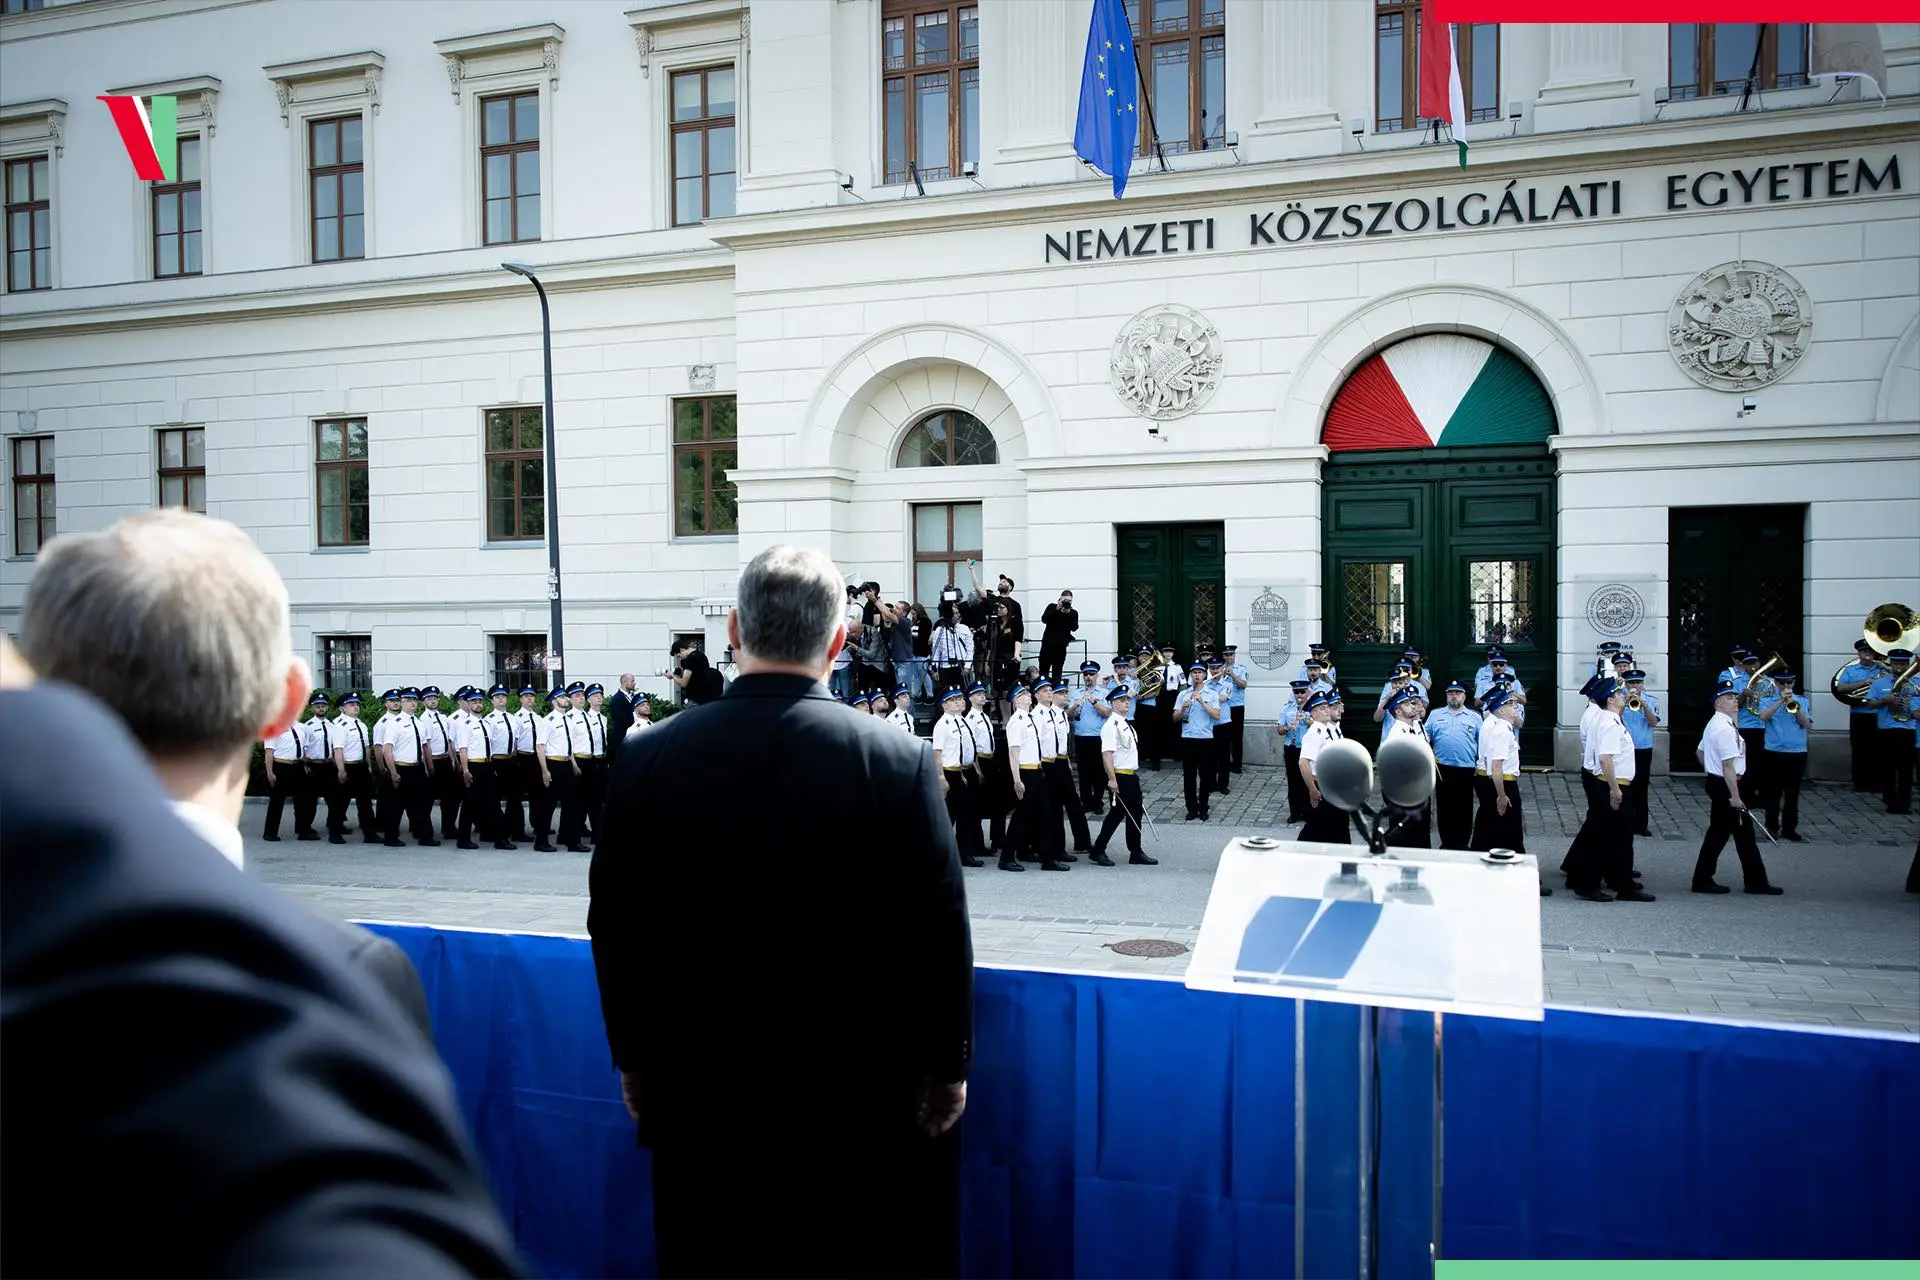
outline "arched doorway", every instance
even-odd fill
[[[1555,468],[1546,446],[1557,426],[1551,398],[1526,365],[1504,347],[1461,334],[1427,334],[1394,343],[1356,367],[1330,403],[1321,435],[1331,454],[1323,470],[1324,637],[1339,671],[1355,736],[1367,735],[1379,692],[1405,648],[1419,647],[1439,689],[1455,678],[1471,690],[1488,642],[1503,643],[1530,698],[1522,734],[1522,757],[1530,766],[1551,764],[1555,710]]]

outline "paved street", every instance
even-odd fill
[[[1781,898],[1751,898],[1738,892],[1738,868],[1729,848],[1719,878],[1737,891],[1721,898],[1686,891],[1706,813],[1697,780],[1654,780],[1651,840],[1637,841],[1637,862],[1656,904],[1585,903],[1561,890],[1541,904],[1547,998],[1551,1003],[1920,1033],[1920,897],[1902,891],[1916,836],[1915,819],[1886,816],[1877,801],[1840,787],[1816,786],[1803,791],[1801,830],[1808,843],[1762,847]],[[1249,767],[1226,797],[1214,797],[1210,823],[1186,823],[1178,771],[1142,774],[1152,826],[1146,845],[1159,867],[1076,865],[1068,875],[1008,874],[989,867],[967,873],[977,952],[982,963],[1178,976],[1188,956],[1154,960],[1116,955],[1112,942],[1161,938],[1192,946],[1220,850],[1232,835],[1285,835],[1285,793],[1276,770]],[[260,875],[355,919],[581,935],[586,913],[586,855],[432,849],[295,842],[289,825],[276,845],[258,839],[263,808],[251,803],[246,818],[249,863]],[[1580,821],[1577,782],[1567,775],[1540,774],[1526,778],[1528,845],[1559,890],[1558,862]]]

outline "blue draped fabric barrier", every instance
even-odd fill
[[[1543,1024],[1445,1018],[1444,1256],[1467,1258],[1910,1258],[1920,1255],[1920,1045],[1913,1041],[1553,1009]],[[977,1056],[964,1130],[965,1267],[969,1274],[1027,1276],[1293,1276],[1296,1008],[1291,1001],[1192,992],[1167,981],[982,969],[977,977]],[[379,925],[421,968],[440,1044],[507,1215],[533,1267],[548,1276],[653,1275],[648,1155],[636,1149],[605,1046],[589,947],[576,939]],[[1360,1010],[1334,1005],[1307,1006],[1307,1276],[1353,1275],[1358,1233]],[[1431,1216],[1433,1021],[1427,1014],[1379,1014],[1378,1246],[1383,1278],[1425,1275]],[[741,1215],[750,1224],[755,1190],[743,1183]]]

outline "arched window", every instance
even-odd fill
[[[957,410],[945,410],[928,415],[907,432],[901,443],[896,461],[898,467],[921,467],[991,465],[998,463],[997,445],[987,427],[973,415]]]

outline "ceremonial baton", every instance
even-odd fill
[[[1753,828],[1766,836],[1770,844],[1778,845],[1778,841],[1767,828],[1764,824],[1753,824],[1752,819],[1752,813],[1750,808],[1744,808],[1739,811]]]
[[[1127,807],[1121,794],[1116,785],[1112,793],[1116,801],[1128,816],[1133,817],[1136,827],[1143,825],[1141,819],[1145,814],[1145,825],[1157,842],[1157,827],[1153,824],[1150,813],[1146,809],[1143,796],[1143,802],[1141,814],[1134,814],[1132,810]]]

